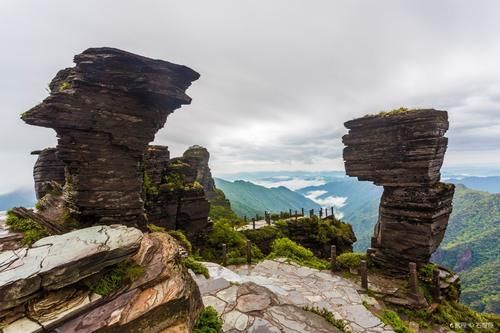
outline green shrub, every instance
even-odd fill
[[[193,329],[193,333],[218,333],[221,331],[223,324],[222,320],[219,319],[217,311],[213,307],[209,306],[204,308],[200,314],[197,320]]]
[[[346,326],[344,321],[335,319],[335,317],[333,313],[324,308],[313,307],[309,307],[307,306],[302,308],[305,310],[314,313],[322,317],[328,322],[337,328],[342,332],[346,332]]]
[[[164,182],[160,187],[161,190],[172,191],[180,190],[184,190],[185,184],[184,185],[184,180],[182,175],[176,172],[171,172],[164,177]]]
[[[449,327],[458,332],[487,332],[489,333],[498,332],[500,328],[500,316],[496,315],[484,315],[475,311],[464,305],[453,301],[443,301],[432,315],[432,321],[445,327]],[[457,327],[457,323],[471,324],[464,327]]]
[[[60,85],[59,90],[60,92],[68,89],[72,88],[72,84],[69,82],[65,81]]]
[[[154,196],[158,195],[158,189],[154,185],[151,180],[149,176],[146,171],[144,171],[143,178],[143,186],[144,192],[146,195],[146,199],[147,201],[151,199],[152,196]]]
[[[130,261],[124,261],[115,265],[97,277],[97,279],[94,277],[87,280],[86,283],[87,287],[99,295],[106,296],[126,285],[131,283],[139,278],[144,272],[144,267]]]
[[[197,274],[201,274],[207,279],[210,277],[209,272],[205,265],[198,261],[193,257],[192,256],[188,256],[184,261],[185,266],[190,269],[195,273]]]
[[[32,244],[41,238],[49,236],[50,234],[46,229],[33,220],[28,218],[20,218],[11,211],[8,211],[7,216],[6,223],[10,230],[23,233],[23,244],[28,245]]]
[[[437,265],[432,263],[428,263],[428,264],[422,266],[419,270],[419,278],[420,278],[427,281],[432,281],[433,274],[433,270],[438,267],[437,266]]]
[[[379,316],[382,322],[389,325],[393,328],[396,333],[413,333],[407,325],[401,319],[397,313],[393,311],[389,310],[384,310],[381,316]]]
[[[328,269],[328,264],[324,261],[320,260],[319,258],[315,257],[311,251],[299,245],[291,240],[287,238],[280,238],[273,241],[271,248],[271,252],[268,257],[270,259],[281,257],[284,257],[300,265],[306,266],[317,269]]]
[[[348,269],[355,269],[359,268],[362,260],[366,260],[366,254],[364,253],[352,252],[347,252],[349,253],[344,253],[338,256],[336,260],[339,268]]]
[[[169,233],[168,234],[175,238],[185,249],[190,255],[192,252],[192,245],[184,233],[180,230],[171,230],[167,232]]]
[[[153,224],[147,224],[147,227],[149,231],[153,233],[154,232],[166,232],[166,229],[164,227],[160,227]]]
[[[272,226],[265,226],[256,230],[248,229],[241,232],[254,244],[267,256],[271,251],[271,246],[274,240],[278,238],[282,238],[283,236],[280,230]]]

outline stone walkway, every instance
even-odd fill
[[[223,332],[243,332],[339,332],[339,330],[328,323],[321,317],[302,309],[304,306],[324,308],[333,313],[336,319],[345,320],[347,330],[354,332],[367,332],[388,333],[393,332],[391,328],[385,325],[363,305],[363,301],[372,304],[378,303],[375,299],[359,292],[356,285],[350,281],[326,271],[322,271],[300,266],[280,260],[267,260],[250,267],[246,266],[232,267],[232,270],[213,263],[205,263],[210,273],[211,278],[207,280],[200,276],[195,277],[202,293],[205,305],[215,307],[224,321]]]

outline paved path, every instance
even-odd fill
[[[225,321],[223,332],[339,332],[336,328],[326,323],[322,318],[301,309],[305,306],[323,308],[332,312],[337,319],[342,319],[346,322],[348,330],[355,332],[393,333],[392,329],[386,326],[363,305],[363,301],[373,304],[378,303],[375,299],[359,293],[356,285],[350,281],[326,271],[319,271],[278,260],[267,260],[250,267],[246,266],[234,267],[230,270],[213,263],[205,263],[209,270],[211,278],[207,280],[200,276],[196,277],[206,306],[210,305],[215,307]]]

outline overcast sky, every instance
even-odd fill
[[[199,144],[208,148],[212,155],[211,166],[215,174],[243,171],[272,170],[342,170],[341,137],[346,131],[342,122],[356,117],[401,106],[434,108],[448,110],[450,118],[449,147],[445,163],[447,167],[494,167],[500,164],[500,1],[421,1],[331,1],[270,1],[203,1],[111,1],[97,0],[73,1],[1,0],[0,31],[2,50],[0,54],[0,193],[24,186],[32,186],[32,168],[34,160],[29,151],[56,145],[54,130],[25,125],[18,116],[45,98],[47,85],[59,69],[72,66],[72,56],[89,47],[109,46],[189,66],[202,75],[188,91],[194,102],[169,116],[165,128],[158,133],[155,143],[168,145],[173,155],[179,155],[190,145]]]

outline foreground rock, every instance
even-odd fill
[[[245,266],[233,271],[212,263],[206,263],[211,277],[207,280],[200,276],[195,278],[203,295],[204,304],[215,307],[224,321],[223,332],[340,332],[337,328],[326,322],[322,317],[304,310],[304,306],[323,308],[333,313],[336,319],[344,320],[348,329],[354,332],[392,332],[391,328],[383,324],[380,320],[363,306],[364,299],[376,304],[376,300],[358,293],[357,286],[350,281],[330,273],[286,263],[282,260],[266,260],[249,269]]]
[[[431,256],[443,239],[451,212],[454,189],[454,185],[440,183],[440,171],[447,145],[447,139],[444,135],[448,128],[447,111],[427,110],[409,110],[401,109],[394,111],[352,120],[345,123],[350,132],[342,138],[345,146],[343,154],[347,175],[356,177],[360,180],[369,180],[384,187],[378,220],[369,252],[374,261],[388,272],[398,274],[407,272],[409,261],[421,265],[428,263]]]
[[[120,223],[132,226],[143,226],[143,212],[142,188],[143,182],[142,159],[149,142],[153,141],[155,133],[164,126],[167,116],[182,105],[190,103],[191,98],[184,93],[193,81],[199,78],[199,74],[186,67],[159,60],[155,60],[112,48],[91,48],[73,58],[77,66],[59,71],[50,84],[50,95],[40,104],[22,115],[22,119],[29,124],[55,129],[58,137],[57,151],[46,151],[41,154],[35,170],[38,196],[44,194],[43,185],[49,175],[60,179],[60,166],[54,158],[63,162],[65,170],[64,188],[64,198],[69,209],[84,224],[105,224]],[[54,173],[49,170],[51,162],[54,167]]]
[[[119,226],[101,226],[79,230],[65,235],[48,237],[36,243],[32,249],[28,249],[25,257],[10,261],[2,259],[2,271],[0,275],[2,290],[2,306],[4,310],[9,303],[9,309],[0,311],[0,325],[5,333],[12,332],[21,332],[25,333],[45,330],[53,332],[170,332],[190,332],[202,306],[199,290],[187,270],[180,262],[180,247],[172,237],[164,233],[143,234],[136,229]],[[109,295],[102,296],[92,292],[83,281],[99,281],[99,272],[105,266],[126,260],[143,267],[143,271],[138,278],[122,286]],[[58,248],[63,242],[67,245],[70,240],[73,245],[72,250]],[[38,255],[39,249],[49,250],[48,254]],[[13,303],[12,296],[17,293],[19,297]],[[22,274],[26,282],[19,282]],[[23,266],[18,266],[18,261],[22,261]]]

